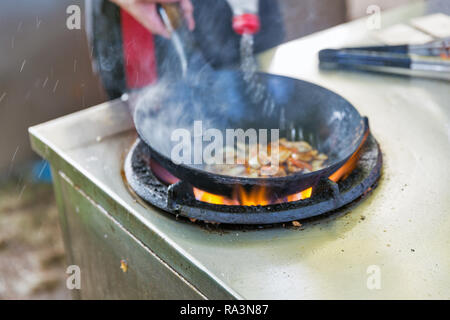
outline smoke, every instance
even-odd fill
[[[134,118],[137,129],[142,138],[161,154],[169,156],[175,143],[171,138],[174,131],[184,129],[190,132],[191,138],[195,137],[194,130],[194,121],[202,121],[204,129],[214,128],[225,131],[230,115],[229,110],[232,106],[228,99],[222,98],[227,89],[221,86],[220,76],[214,81],[199,74],[194,74],[175,82],[163,78],[156,84],[140,91],[135,98]]]
[[[255,117],[261,118],[260,114],[245,114],[250,110],[258,110],[262,112],[263,99],[267,96],[249,85],[240,72],[223,69],[238,67],[240,63],[240,36],[234,33],[231,27],[232,15],[231,9],[226,1],[211,1],[211,5],[198,4],[194,3],[197,27],[192,34],[183,26],[176,31],[176,36],[169,40],[159,37],[154,38],[157,50],[158,70],[158,82],[134,94],[130,100],[137,129],[141,137],[158,152],[169,157],[174,146],[175,142],[170,139],[173,132],[180,129],[186,129],[194,139],[193,125],[195,121],[202,121],[204,132],[209,129],[217,129],[225,133],[225,129],[234,129],[241,128],[243,119],[249,118],[250,122]],[[187,72],[183,72],[183,66],[187,60]],[[248,108],[249,103],[253,105],[262,105]],[[264,109],[273,110],[273,105]],[[282,37],[282,31],[277,36]],[[269,41],[274,41],[273,36]]]

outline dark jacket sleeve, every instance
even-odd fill
[[[91,47],[94,67],[100,76],[108,96],[112,99],[119,97],[122,93],[126,91],[126,84],[123,57],[122,35],[121,31],[120,14],[120,8],[108,0],[86,0],[86,31]]]

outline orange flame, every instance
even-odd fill
[[[287,202],[291,202],[296,201],[303,200],[311,197],[312,193],[312,187],[295,194],[287,196]]]
[[[239,203],[242,203],[242,205],[252,206],[261,205],[266,205],[271,204],[269,200],[270,196],[266,194],[268,190],[264,187],[256,187],[247,192],[243,187],[239,186],[235,191],[233,197],[235,199],[239,199]]]
[[[312,193],[312,189],[311,187],[298,193],[290,195],[286,197],[274,200],[270,199],[270,194],[268,194],[268,189],[264,187],[254,188],[247,192],[243,187],[239,186],[233,194],[232,198],[227,197],[206,192],[196,188],[192,188],[196,199],[203,202],[220,205],[233,205],[254,206],[261,205],[261,206],[280,203],[298,201],[311,197]]]
[[[239,205],[239,202],[236,200],[222,196],[213,194],[196,188],[194,186],[193,191],[196,199],[200,201],[218,205]]]
[[[358,161],[360,157],[360,151],[366,140],[369,134],[369,130],[367,130],[363,138],[361,143],[358,148],[355,152],[343,166],[341,167],[330,176],[329,179],[336,183],[342,179],[345,179],[356,167]]]

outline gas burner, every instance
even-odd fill
[[[227,205],[218,205],[197,200],[190,184],[180,181],[170,184],[163,183],[156,177],[152,169],[156,166],[151,164],[151,156],[150,151],[146,144],[139,139],[134,143],[126,158],[124,165],[125,174],[128,184],[137,195],[150,204],[175,215],[208,222],[231,224],[274,224],[309,218],[333,211],[358,199],[374,186],[380,176],[382,163],[382,156],[380,148],[374,137],[370,134],[360,151],[360,156],[355,167],[346,178],[336,183],[328,179],[323,179],[313,190],[312,195],[308,198],[301,200],[261,206]]]

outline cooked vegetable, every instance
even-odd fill
[[[272,145],[268,145],[266,153],[258,154],[258,150],[265,147],[259,145],[255,146],[243,145],[238,145],[236,149],[225,147],[222,152],[224,159],[224,164],[227,155],[233,155],[235,164],[217,165],[212,165],[208,166],[208,170],[219,174],[231,176],[255,178],[260,177],[280,177],[299,172],[306,173],[319,170],[324,168],[324,164],[328,158],[326,154],[320,153],[314,149],[305,141],[289,141],[283,138],[274,143],[278,143],[278,169],[275,173],[271,172],[268,176],[267,172],[271,167],[273,159],[277,159],[277,155],[273,153],[277,148]],[[243,151],[245,151],[245,157],[242,159]],[[242,151],[239,154],[238,150]]]

